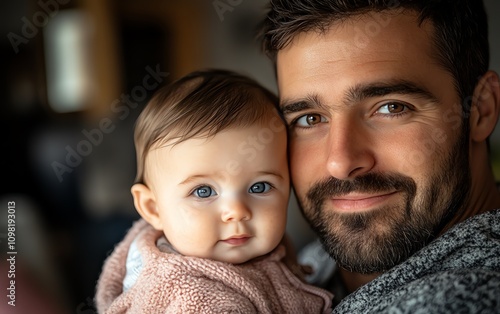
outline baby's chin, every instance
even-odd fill
[[[236,254],[226,254],[223,256],[219,256],[212,259],[214,260],[222,262],[234,264],[236,265],[245,263],[259,257],[261,255],[256,253],[252,254],[248,252],[242,252],[244,253],[238,252],[233,252]]]
[[[174,249],[181,255],[202,258],[208,259],[216,261],[234,264],[243,264],[250,261],[263,258],[273,251],[279,245],[281,241],[257,241],[258,239],[252,236],[249,240],[243,241],[219,241],[212,247],[205,250],[189,249],[181,246]]]
[[[232,252],[221,257],[215,258],[213,259],[219,261],[233,264],[237,265],[256,260],[263,258],[275,248],[268,249],[270,248],[266,248],[266,249],[261,250],[249,253],[248,250],[243,250],[239,252]]]

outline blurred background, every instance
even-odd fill
[[[92,300],[103,261],[138,216],[133,206],[130,190],[135,174],[135,156],[132,136],[135,119],[156,89],[196,69],[214,67],[239,71],[252,77],[275,92],[276,85],[271,62],[263,55],[254,39],[254,28],[264,15],[267,0],[145,0],[141,1],[125,0],[19,0],[0,2],[0,94],[3,100],[0,106],[1,132],[4,136],[1,161],[4,174],[0,194],[2,207],[0,221],[0,272],[2,291],[6,291],[8,268],[7,259],[7,202],[16,202],[16,310],[7,305],[8,298],[1,296],[0,313],[95,313]],[[486,0],[490,24],[491,68],[500,72],[500,1]],[[313,237],[292,199],[290,205],[288,231],[298,250]],[[499,169],[500,136],[497,129],[491,141],[494,168]]]

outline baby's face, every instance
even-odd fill
[[[161,228],[169,241],[177,251],[184,255],[207,258],[238,264],[268,253],[278,245],[285,231],[287,207],[290,187],[286,153],[286,129],[276,117],[267,124],[226,130],[209,139],[190,139],[173,146],[156,149],[150,152],[147,162],[150,170],[150,187],[153,193],[160,218]]]

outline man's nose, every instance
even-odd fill
[[[343,122],[331,123],[327,143],[327,170],[330,175],[338,179],[345,180],[368,172],[375,166],[375,160],[373,151],[374,147],[371,147],[370,138],[367,130],[363,129],[363,126],[352,120],[347,120]]]

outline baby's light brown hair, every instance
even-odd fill
[[[192,138],[209,138],[230,127],[241,127],[250,126],[256,123],[263,123],[278,115],[278,97],[251,78],[226,70],[213,70],[213,69],[193,72],[158,90],[141,113],[136,122],[134,136],[137,161],[137,171],[135,183],[145,183],[145,160],[151,149],[160,147],[164,145],[174,145]]]

